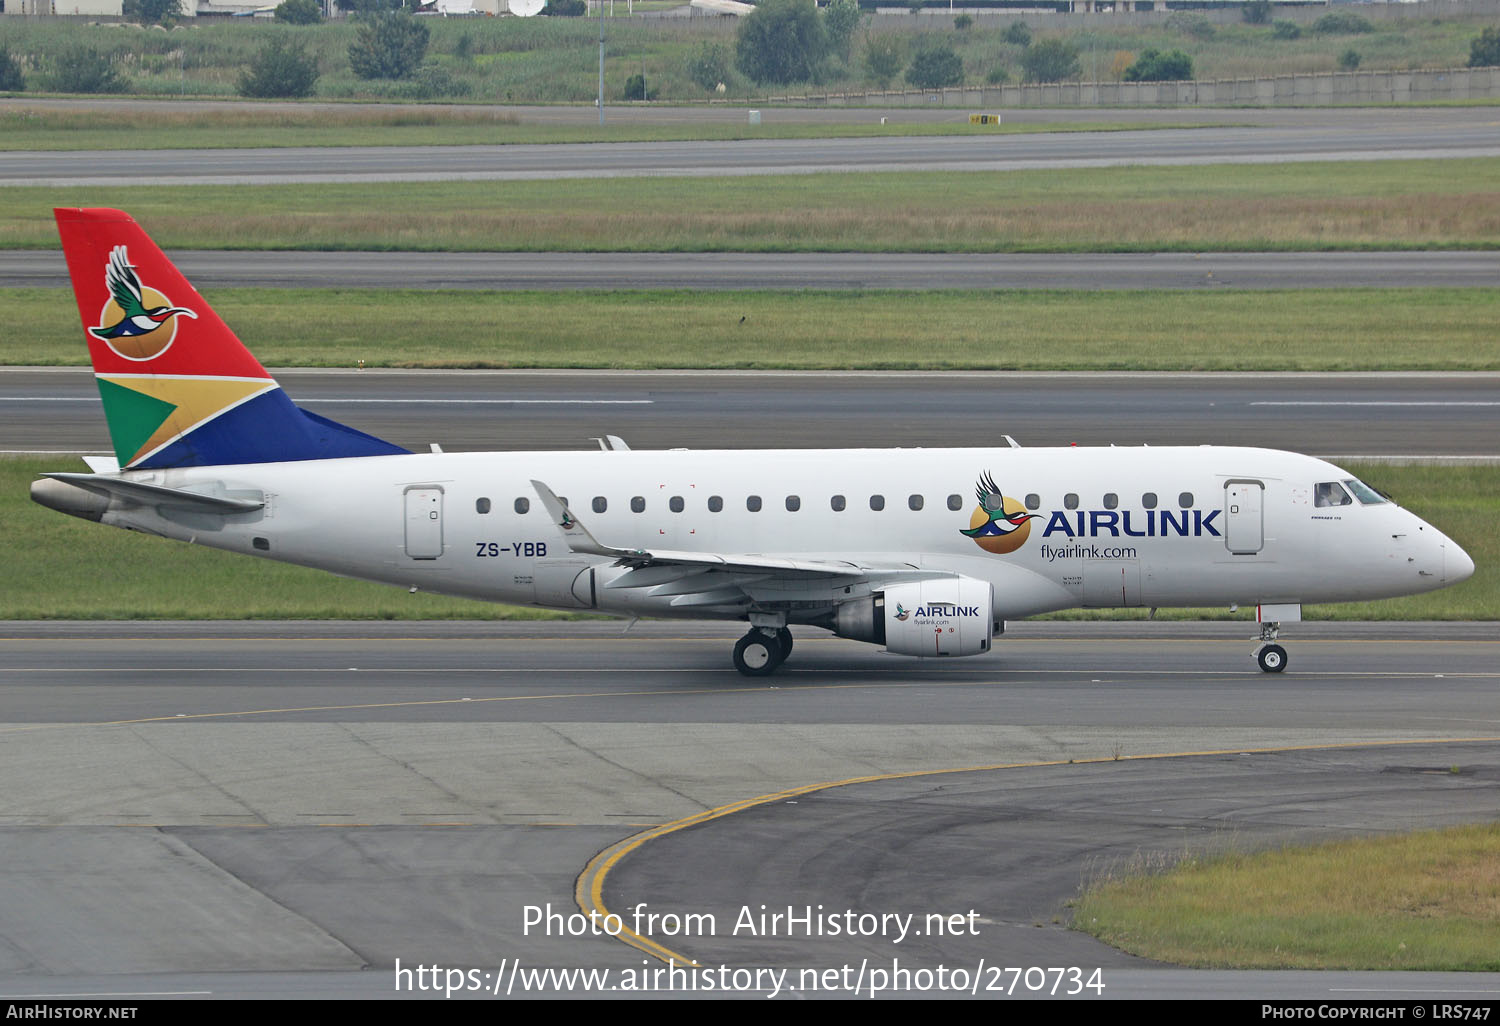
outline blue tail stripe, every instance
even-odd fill
[[[303,410],[293,404],[282,389],[276,388],[244,403],[188,433],[134,466],[140,469],[294,461],[410,454],[408,450]]]

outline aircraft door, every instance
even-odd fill
[[[405,551],[409,558],[419,560],[433,560],[443,556],[443,493],[440,487],[412,487],[405,490]]]
[[[1254,554],[1260,552],[1264,543],[1263,504],[1264,484],[1259,481],[1238,480],[1225,483],[1225,544],[1232,554]]]

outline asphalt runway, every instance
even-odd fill
[[[551,450],[593,446],[592,438],[614,433],[636,448],[781,448],[1005,446],[1004,434],[1024,445],[1255,445],[1332,456],[1490,457],[1496,455],[1500,421],[1500,375],[1490,373],[1430,374],[1159,374],[907,373],[282,370],[277,376],[294,400],[315,412],[417,450],[438,442],[447,451],[502,449]],[[109,452],[108,434],[89,369],[3,368],[0,372],[0,449],[12,452]]]
[[[1186,973],[1128,958],[1065,928],[1067,900],[1086,876],[1141,858],[1491,820],[1500,812],[1500,747],[1494,631],[1485,625],[1300,625],[1286,634],[1293,669],[1276,678],[1254,670],[1249,624],[1017,624],[985,659],[920,663],[808,632],[776,679],[749,682],[728,668],[734,626],[577,622],[526,624],[9,624],[0,633],[0,697],[9,786],[0,795],[1,906],[0,994],[202,992],[225,996],[378,996],[394,992],[396,963],[474,969],[487,989],[515,970],[588,967],[620,974],[659,963],[622,939],[569,932],[578,885],[596,912],[659,914],[652,942],[709,966],[790,971],[809,996],[802,969],[962,966],[1074,966],[1101,973],[1105,996],[1338,997],[1357,985],[1365,998],[1422,988],[1452,997],[1500,986],[1500,975]],[[921,932],[804,933],[734,927],[760,906],[916,917]],[[691,914],[698,932],[673,931],[669,917]],[[964,927],[936,934],[929,914]],[[578,994],[554,980],[543,993]]]
[[[390,181],[543,180],[642,176],[703,177],[865,171],[994,171],[1147,165],[1152,166],[1487,157],[1500,155],[1492,112],[1485,108],[1393,108],[1379,119],[1326,116],[1311,124],[1209,125],[1193,128],[975,136],[968,135],[797,140],[789,139],[591,144],[581,143],[414,147],[356,147],[68,152],[0,152],[0,183],[13,186],[252,185]],[[1221,112],[1225,120],[1236,121],[1239,112]]]
[[[803,289],[1252,289],[1460,287],[1493,289],[1500,280],[1500,252],[1084,254],[1007,254],[479,253],[224,251],[188,250],[168,254],[200,290],[221,287],[542,290],[692,289],[696,290]],[[0,287],[69,287],[67,269],[61,251],[0,251]]]

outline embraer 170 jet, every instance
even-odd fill
[[[1294,453],[1241,447],[687,451],[632,451],[612,437],[599,451],[418,454],[298,408],[131,217],[108,209],[58,209],[56,216],[116,457],[90,460],[92,473],[51,473],[32,485],[32,498],[45,506],[100,523],[413,588],[552,609],[748,622],[732,660],[742,674],[769,675],[792,651],[790,625],[809,626],[915,657],[986,654],[1007,620],[1070,608],[1254,605],[1260,625],[1259,666],[1270,673],[1286,668],[1278,625],[1301,620],[1302,604],[1383,598],[1429,591],[1471,576],[1472,559],[1444,534],[1332,464]]]

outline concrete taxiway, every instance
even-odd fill
[[[1493,819],[1500,810],[1500,682],[1493,625],[1301,625],[1287,637],[1293,668],[1274,678],[1254,670],[1249,624],[1017,624],[989,658],[931,664],[808,633],[777,677],[749,682],[728,668],[734,626],[575,622],[528,624],[9,624],[0,633],[0,703],[8,785],[0,799],[0,906],[6,910],[0,993],[110,981],[115,989],[204,986],[213,993],[375,995],[393,991],[395,961],[498,972],[509,966],[637,969],[648,956],[620,939],[526,924],[547,908],[571,916],[581,878],[603,909],[713,914],[712,934],[652,938],[701,962],[797,969],[869,962],[1084,966],[1103,970],[1107,996],[1202,994],[1203,978],[1138,963],[1064,928],[1064,904],[1086,875],[1135,855],[1267,844]],[[974,932],[946,937],[748,935],[728,928],[743,906],[764,904],[868,913],[969,914]],[[1340,980],[1326,973],[1312,980],[1233,974],[1214,985],[1242,997],[1330,991]],[[681,824],[601,867],[593,856],[665,824]],[[1377,979],[1378,993],[1411,980]]]

